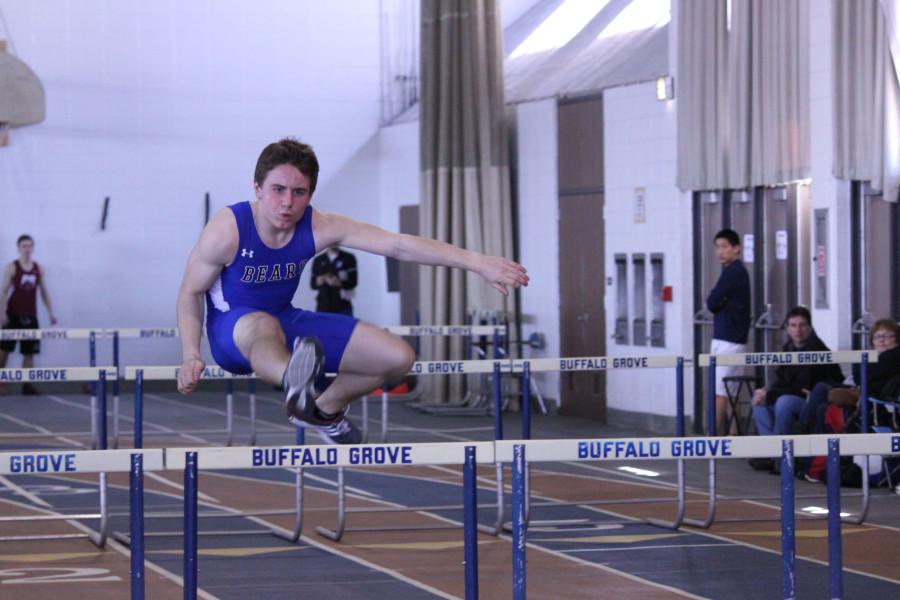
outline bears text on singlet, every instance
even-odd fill
[[[302,271],[307,261],[308,260],[304,260],[299,263],[278,263],[271,265],[245,265],[242,276],[240,280],[245,283],[262,283],[287,280],[296,278]]]

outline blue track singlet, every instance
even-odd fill
[[[325,352],[327,372],[334,372],[338,370],[342,356],[357,321],[350,317],[328,313],[316,313],[294,308],[291,303],[305,265],[316,253],[312,227],[312,207],[308,206],[295,228],[292,239],[283,248],[273,249],[264,244],[257,231],[250,202],[242,202],[229,206],[235,217],[239,234],[239,244],[234,260],[223,268],[219,277],[206,293],[207,315],[207,333],[214,358],[218,364],[230,372],[242,374],[251,372],[252,367],[234,343],[233,332],[239,318],[249,313],[263,311],[276,317],[281,324],[290,351],[296,337],[313,336],[319,339]]]

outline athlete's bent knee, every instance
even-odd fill
[[[409,372],[416,359],[415,351],[404,341],[400,341],[393,349],[391,355],[390,376],[399,376],[404,375]]]

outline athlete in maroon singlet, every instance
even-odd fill
[[[30,235],[19,236],[17,243],[19,258],[7,264],[3,271],[0,298],[0,320],[4,329],[38,329],[37,308],[37,293],[39,289],[52,324],[58,324],[53,311],[43,274],[39,266],[32,258],[34,242]],[[34,355],[40,352],[40,340],[22,340],[18,342],[23,356],[22,368],[32,368],[34,364]],[[0,368],[5,368],[9,353],[15,350],[17,340],[2,340],[0,344]],[[36,389],[30,384],[24,384],[23,394],[36,394]],[[0,394],[4,391],[0,386]]]

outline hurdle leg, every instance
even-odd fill
[[[781,514],[782,536],[781,542],[782,552],[783,580],[783,599],[788,600],[794,600],[796,596],[796,580],[795,573],[796,561],[795,538],[796,531],[795,514],[794,457],[793,440],[782,440],[781,472]]]
[[[129,491],[130,495],[130,538],[131,600],[143,600],[145,596],[144,549],[144,512],[143,489],[143,458],[141,454],[131,454],[131,466]]]
[[[198,583],[197,579],[198,567],[197,563],[198,537],[198,477],[197,452],[187,452],[184,475],[184,528],[183,551],[183,568],[184,596],[185,600],[196,600]]]
[[[233,402],[233,380],[228,380],[226,384],[227,388],[226,397],[226,446],[232,446],[233,442],[233,409],[234,411]]]
[[[679,529],[684,521],[684,517],[686,509],[686,494],[685,465],[683,459],[677,459],[677,502],[676,515],[673,521],[667,521],[660,519],[655,519],[651,518],[647,520],[648,524],[669,529]]]
[[[283,533],[282,530],[272,530],[273,535],[286,540],[292,543],[297,543],[302,533],[303,521],[303,492],[304,482],[303,469],[295,469],[295,523],[293,531],[289,534]]]
[[[115,369],[115,378],[113,384],[113,411],[112,435],[113,437],[112,444],[113,449],[117,449],[119,444],[119,411],[120,405],[119,388],[121,375],[119,357],[119,333],[117,329],[113,333],[113,362]]]
[[[829,437],[828,442],[827,469],[826,474],[827,484],[828,516],[829,586],[829,596],[832,600],[841,599],[843,595],[842,568],[841,509],[840,484],[840,444],[838,439]]]
[[[99,419],[98,414],[97,397],[95,391],[95,384],[92,384],[92,394],[90,400],[91,441],[91,449],[94,450],[98,449],[99,445],[98,430]]]
[[[99,494],[100,514],[100,526],[98,531],[93,531],[88,534],[89,539],[99,548],[104,548],[108,535],[108,513],[107,490],[107,473],[99,473],[99,485],[98,490]]]
[[[525,498],[526,493],[525,482],[525,447],[521,445],[515,445],[512,469],[512,515],[513,537],[512,544],[513,566],[513,599],[518,600],[524,600],[526,596],[526,541]]]
[[[477,497],[476,450],[474,446],[466,446],[465,451],[465,459],[463,477],[464,533],[465,596],[466,600],[478,600],[478,559],[477,536]]]
[[[250,435],[249,446],[255,446],[257,438],[256,415],[256,384],[255,380],[251,379],[248,382],[249,406],[250,430]]]
[[[345,500],[346,492],[344,478],[344,467],[338,467],[337,479],[338,507],[337,524],[336,528],[332,530],[322,526],[316,527],[316,532],[326,538],[335,541],[340,541],[344,533],[346,521],[346,511]]]
[[[381,443],[387,443],[388,418],[388,409],[389,397],[386,383],[382,386],[381,407]]]
[[[361,431],[362,435],[362,439],[363,443],[368,442],[368,430],[369,426],[368,417],[369,414],[368,395],[363,395],[361,399],[362,423]]]
[[[684,523],[695,527],[706,529],[709,528],[715,519],[716,507],[717,483],[716,460],[711,458],[708,462],[709,466],[709,493],[707,509],[707,515],[703,520],[687,518],[682,519]]]
[[[119,445],[119,425],[120,399],[118,394],[114,394],[113,398],[112,421],[112,449],[118,449]]]
[[[686,493],[685,468],[684,459],[677,459],[677,504],[675,520],[671,522],[657,519],[649,519],[648,523],[656,526],[674,529],[679,529],[683,521],[686,508]],[[678,357],[676,361],[676,437],[684,437],[685,432],[684,413],[684,357]]]
[[[496,480],[496,490],[497,510],[496,519],[493,527],[478,524],[478,530],[493,536],[497,536],[503,529],[505,517],[504,496],[504,491],[503,487],[504,479],[503,467],[502,463],[497,462],[495,466]]]

